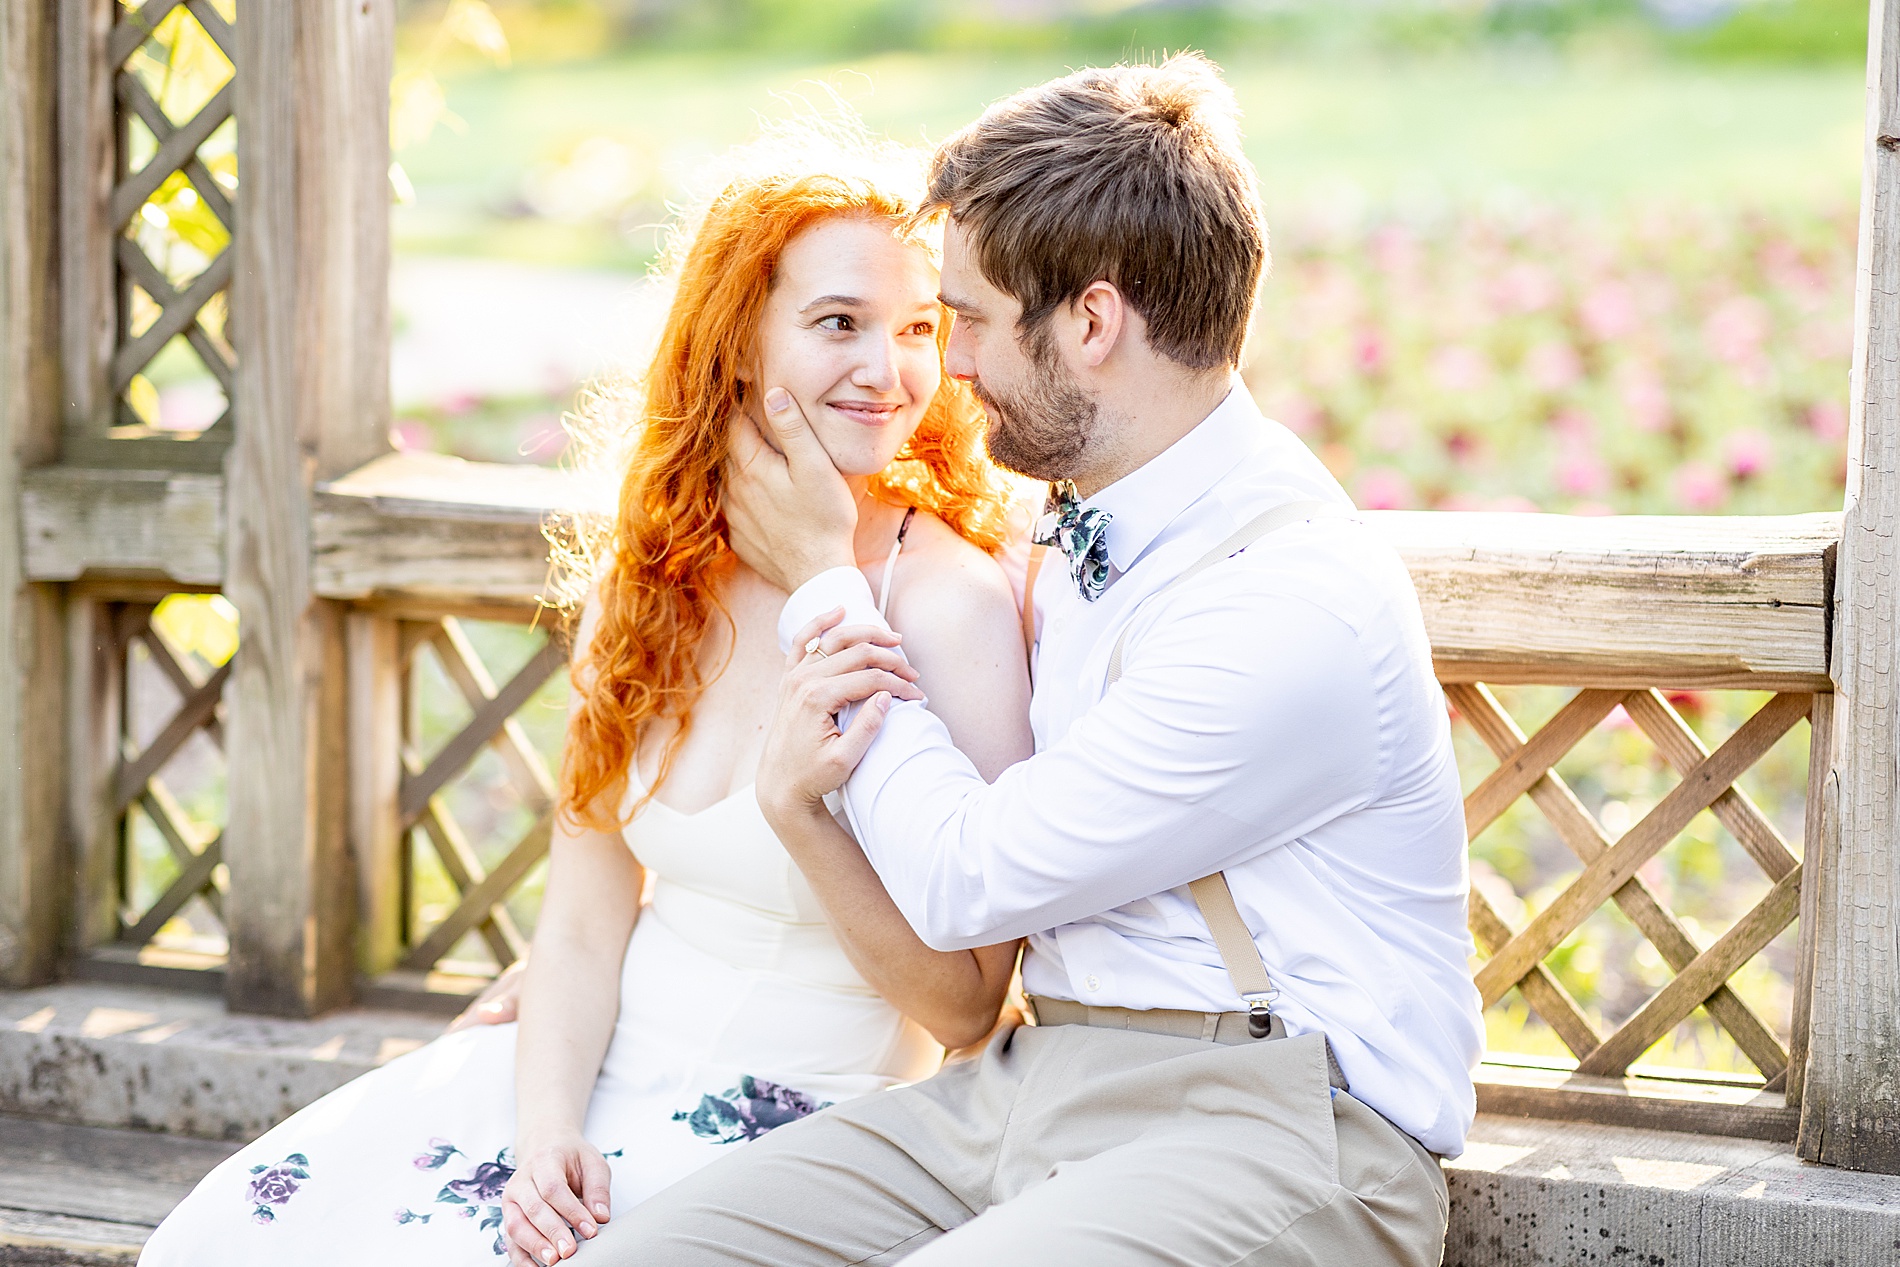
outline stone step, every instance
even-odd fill
[[[0,992],[0,1115],[0,1171],[0,1267],[16,1264],[131,1264],[150,1229],[191,1185],[234,1147],[349,1079],[434,1037],[445,1024],[442,1016],[364,1009],[303,1021],[228,1016],[217,997],[127,985],[68,983],[39,990]],[[1900,1264],[1900,1180],[1803,1164],[1787,1142],[1480,1113],[1467,1154],[1446,1166],[1453,1203],[1446,1267],[1547,1267],[1626,1262],[1652,1267],[1895,1267]],[[1712,1122],[1737,1109],[1725,1103],[1701,1106]],[[1591,1105],[1617,1089],[1592,1087]],[[1624,1089],[1618,1101],[1643,1099]]]
[[[1645,1267],[1896,1267],[1900,1262],[1900,1178],[1851,1172],[1802,1162],[1791,1144],[1633,1128],[1479,1114],[1466,1154],[1446,1166],[1453,1208],[1444,1267],[1572,1267],[1576,1264],[1630,1264]]]
[[[237,1149],[237,1145],[133,1130],[83,1126],[0,1116],[0,1263],[10,1267],[27,1264],[130,1265],[152,1230],[207,1172]]]
[[[1784,1145],[1618,1127],[1600,1127],[1480,1115],[1467,1155],[1446,1166],[1454,1206],[1445,1267],[1572,1267],[1576,1264],[1629,1262],[1654,1267],[1891,1267],[1900,1261],[1900,1180],[1807,1165]],[[154,1226],[194,1183],[234,1149],[234,1145],[144,1132],[0,1118],[0,1265],[42,1264],[129,1265]]]
[[[341,1010],[310,1021],[228,1015],[216,996],[141,986],[68,982],[38,989],[0,992],[0,1112],[84,1125],[137,1128],[216,1140],[247,1141],[353,1077],[431,1040],[447,1024],[442,1016],[376,1009]]]

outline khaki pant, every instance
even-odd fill
[[[977,1060],[950,1067],[926,1082],[850,1102],[777,1130],[615,1218],[582,1250],[577,1267],[696,1267],[713,1264],[828,1267],[905,1262],[915,1267],[1167,1264],[1185,1267],[1285,1264],[1432,1266],[1441,1260],[1447,1216],[1446,1184],[1432,1155],[1349,1094],[1329,1088],[1324,1041],[1317,1035],[1236,1045],[1124,1030],[1053,1024],[1000,1034]]]

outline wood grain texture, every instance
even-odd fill
[[[1617,1076],[1721,987],[1741,967],[1793,921],[1797,913],[1801,878],[1798,866],[1775,884],[1768,894],[1721,937],[1665,985],[1593,1053],[1579,1062],[1579,1073]]]
[[[1789,1064],[1785,1092],[1789,1106],[1799,1109],[1804,1094],[1812,1011],[1815,936],[1819,922],[1818,911],[1819,895],[1826,883],[1824,876],[1836,855],[1835,817],[1829,811],[1830,772],[1834,758],[1834,726],[1835,696],[1830,693],[1816,694],[1810,713],[1810,747],[1803,831],[1803,883],[1799,916],[1796,968],[1790,1026]]]
[[[1544,683],[1620,687],[1651,685],[1815,690],[1827,686],[1826,605],[1839,517],[1828,514],[1777,517],[1618,517],[1380,512],[1365,516],[1401,552],[1418,590],[1441,680]]]
[[[71,950],[82,953],[116,940],[119,927],[117,821],[111,810],[112,777],[119,759],[124,704],[123,647],[119,637],[120,605],[84,592],[69,595],[66,616],[66,770],[62,786],[73,873]]]
[[[1365,518],[1398,548],[1417,586],[1441,679],[1630,687],[1652,685],[1814,690],[1827,688],[1826,612],[1839,516],[1590,518],[1426,512],[1371,512]],[[438,455],[400,454],[383,458],[321,487],[315,514],[316,584],[325,595],[529,600],[546,589],[547,547],[539,525],[552,510],[612,513],[614,489],[558,471],[467,462]]]
[[[402,767],[403,678],[396,620],[374,612],[350,612],[347,629],[348,654],[350,843],[358,883],[357,960],[359,971],[373,978],[394,967],[402,956],[405,933],[403,836],[397,803]]]
[[[1837,799],[1839,838],[1816,893],[1809,1047],[1798,1149],[1802,1157],[1855,1169],[1900,1173],[1900,803],[1896,803],[1896,734],[1900,729],[1900,698],[1896,698],[1896,620],[1900,618],[1900,149],[1900,0],[1875,0],[1871,7],[1865,161],[1862,191],[1846,503],[1838,592],[1834,763],[1822,795]]]
[[[1647,937],[1673,971],[1681,971],[1699,956],[1702,949],[1683,924],[1640,876],[1634,876],[1618,887],[1611,897],[1623,914]],[[1526,792],[1566,845],[1583,863],[1590,864],[1613,846],[1611,840],[1557,772],[1549,770]],[[1764,1074],[1773,1076],[1786,1068],[1787,1056],[1769,1027],[1724,983],[1705,999],[1705,1007]],[[1445,691],[1484,743],[1506,763],[1528,747],[1525,736],[1487,688],[1480,685],[1452,684]],[[1535,972],[1519,983],[1520,990],[1537,976]],[[1496,953],[1496,945],[1485,946],[1487,953]],[[1536,1005],[1536,999],[1526,990],[1526,999]],[[1579,700],[1593,694],[1585,690]]]
[[[219,475],[52,467],[27,472],[22,488],[21,507],[27,576],[39,581],[71,581],[86,576],[143,575],[214,587],[221,582],[224,569],[224,483]]]
[[[1483,1113],[1784,1142],[1794,1140],[1797,1116],[1781,1094],[1758,1089],[1646,1077],[1594,1077],[1566,1071],[1520,1068],[1489,1063],[1481,1065],[1474,1079],[1479,1111]]]
[[[0,697],[9,701],[11,715],[0,732],[0,984],[25,985],[49,979],[56,966],[71,869],[61,839],[63,760],[63,595],[58,587],[32,583],[17,501],[25,468],[54,458],[59,434],[57,243],[56,15],[47,0],[0,0]]]
[[[1476,974],[1475,981],[1487,1007],[1494,1002],[1607,899],[1636,876],[1637,869],[1672,840],[1737,777],[1752,765],[1808,710],[1810,697],[1793,694],[1777,695],[1738,728],[1713,755],[1681,780],[1652,810],[1613,845],[1587,864],[1584,871]]]
[[[347,999],[353,978],[355,885],[348,857],[346,658],[341,607],[319,598],[311,587],[310,483],[364,462],[382,446],[387,424],[387,90],[393,58],[393,0],[314,0],[309,4],[255,7],[238,23],[239,217],[232,315],[237,349],[237,437],[227,467],[226,593],[239,611],[241,638],[229,689],[230,813],[226,851],[231,878],[228,1001],[234,1009],[296,1014],[321,1010]]]
[[[1799,864],[1785,842],[1741,787],[1731,787],[1713,802],[1710,810],[1773,881],[1779,881]],[[1680,775],[1686,775],[1710,755],[1706,746],[1661,694],[1653,690],[1632,693],[1624,702],[1625,711],[1654,745],[1665,762]]]
[[[302,438],[319,480],[341,475],[389,451],[390,392],[389,219],[389,111],[395,35],[395,0],[306,0],[298,5],[295,77],[271,86],[275,107],[294,113],[299,304],[295,349],[303,415]]]
[[[1540,963],[1517,984],[1525,1000],[1558,1035],[1573,1055],[1582,1058],[1598,1047],[1602,1041],[1573,998],[1546,966]],[[1469,896],[1469,927],[1480,949],[1489,955],[1508,942],[1514,932],[1495,910],[1481,890],[1474,886]]]
[[[61,223],[59,242],[61,377],[67,438],[102,440],[115,410],[108,375],[116,334],[115,268],[109,205],[118,163],[114,138],[112,76],[107,54],[111,27],[119,5],[113,0],[66,0],[58,5],[58,122],[62,160],[59,170]]]
[[[612,489],[558,470],[471,462],[436,454],[398,454],[385,457],[320,487],[315,506],[315,576],[320,593],[351,599],[397,596],[410,599],[525,603],[546,591],[549,546],[541,531],[542,522],[557,509],[612,513]]]

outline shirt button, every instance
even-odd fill
[[[1097,991],[1101,988],[1098,978],[1092,974],[1085,978],[1085,986],[1090,991]]]

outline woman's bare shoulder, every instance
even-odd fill
[[[934,515],[919,511],[908,535],[895,582],[894,600],[912,592],[949,590],[966,597],[978,595],[1001,599],[1013,610],[1014,596],[1004,570],[995,558],[963,537]]]
[[[913,653],[965,651],[1008,637],[1013,639],[1020,619],[1013,588],[998,560],[958,535],[938,518],[920,513],[914,522],[893,583],[890,618]]]

